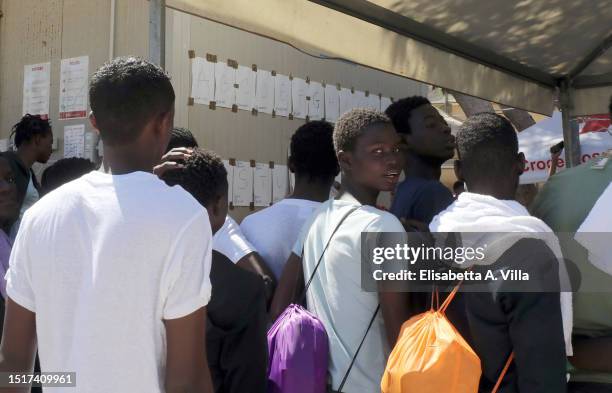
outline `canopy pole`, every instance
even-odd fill
[[[568,168],[580,165],[581,150],[580,145],[578,124],[576,121],[572,121],[573,103],[573,93],[568,79],[561,81],[560,90],[560,104],[562,115],[562,121],[564,141],[565,158],[566,168]]]
[[[149,0],[149,60],[153,63],[158,65],[163,68],[165,68],[165,45],[166,1],[164,0]]]

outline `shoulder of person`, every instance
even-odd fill
[[[368,223],[366,227],[367,231],[392,232],[404,232],[405,230],[403,226],[397,217],[387,211],[381,210],[371,206],[365,206],[358,210],[366,215]]]

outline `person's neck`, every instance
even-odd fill
[[[346,181],[343,177],[342,184],[342,191],[338,198],[340,198],[345,192],[351,195],[359,202],[363,205],[375,206],[380,191],[354,184],[352,182]]]
[[[133,144],[128,145],[116,146],[110,146],[104,145],[104,158],[106,165],[110,170],[110,174],[117,175],[127,174],[139,171],[148,172],[152,172],[154,166],[158,164],[160,159],[138,153],[146,151],[142,146],[137,146]]]
[[[17,155],[26,167],[26,168],[31,169],[33,165],[36,161],[36,155],[34,151],[28,146],[21,146],[17,151]]]
[[[325,202],[329,197],[332,182],[327,181],[311,180],[309,177],[296,175],[295,186],[293,193],[287,198],[294,199],[300,199],[318,202]]]
[[[413,177],[431,180],[439,180],[441,175],[441,164],[437,160],[424,158],[426,157],[419,156],[411,152],[409,152],[406,156],[404,171],[406,178]]]
[[[516,188],[509,185],[499,184],[473,184],[468,187],[468,192],[478,194],[491,196],[499,200],[515,200]]]

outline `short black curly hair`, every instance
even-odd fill
[[[492,178],[502,176],[506,173],[514,163],[518,155],[518,139],[517,134],[511,123],[503,116],[489,112],[472,115],[461,125],[456,137],[457,150],[465,173],[469,172],[481,178]]]
[[[175,99],[174,91],[169,78],[161,67],[136,57],[119,57],[103,65],[91,77],[89,88],[89,97],[91,106],[101,137],[105,144],[112,145],[130,143],[139,136],[144,126],[152,119],[159,115],[171,110]]]
[[[202,206],[207,207],[212,203],[227,194],[228,189],[227,172],[220,157],[212,151],[200,148],[195,148],[188,159],[182,162],[184,168],[169,170],[162,175],[162,179],[170,186],[179,185],[192,195]]]
[[[427,98],[422,96],[412,96],[404,98],[392,103],[385,111],[386,115],[390,118],[397,132],[404,134],[410,134],[412,131],[410,127],[410,119],[412,110],[413,110],[424,105],[431,104]]]
[[[339,172],[339,166],[334,149],[333,140],[333,132],[334,128],[331,123],[322,120],[308,122],[299,127],[291,137],[290,148],[290,155],[289,160],[293,170],[298,175],[307,176],[311,179],[316,179],[326,181],[333,179]]]
[[[343,114],[337,121],[334,130],[333,137],[334,147],[336,154],[341,151],[353,151],[357,138],[361,136],[364,130],[369,127],[378,124],[392,124],[391,120],[383,113],[374,109],[357,108]]]
[[[183,147],[188,148],[192,148],[199,147],[198,143],[191,131],[189,129],[180,127],[174,127],[171,132],[170,140],[166,149],[166,153],[174,148]]]
[[[16,148],[19,148],[23,143],[31,140],[38,135],[44,136],[51,132],[52,132],[50,120],[44,119],[39,115],[26,114],[21,118],[19,122],[14,125],[12,129],[11,136],[14,136],[14,144]]]
[[[64,184],[77,179],[86,174],[96,169],[96,165],[90,160],[83,158],[72,157],[59,160],[45,169],[41,178],[41,190],[43,195],[48,193],[63,185]]]

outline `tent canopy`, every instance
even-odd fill
[[[167,6],[205,18],[284,42],[315,55],[342,59],[491,101],[526,110],[550,115],[554,109],[555,91],[565,81],[571,89],[571,115],[606,113],[612,89],[612,9],[608,0],[460,0],[312,0],[257,0],[166,0]]]

